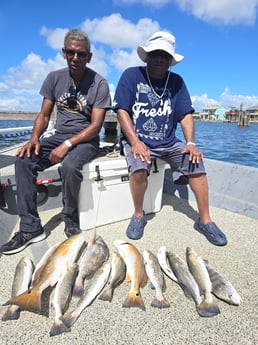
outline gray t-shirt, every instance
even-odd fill
[[[50,72],[44,81],[41,88],[40,93],[42,96],[56,103],[57,109],[56,131],[60,133],[75,134],[86,128],[91,123],[91,117],[92,109],[95,108],[109,109],[111,106],[111,99],[107,82],[103,77],[91,69],[86,66],[84,76],[77,88],[75,98],[72,105],[70,104],[69,99],[71,96],[69,89],[73,84],[68,68],[61,69],[56,71]]]

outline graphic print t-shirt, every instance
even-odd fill
[[[70,88],[73,84],[68,68],[64,68],[56,71],[50,72],[43,83],[40,92],[42,96],[56,103],[57,109],[57,115],[56,128],[57,132],[71,134],[77,133],[86,128],[91,122],[91,117],[92,109],[95,108],[109,109],[111,106],[111,100],[107,81],[97,73],[89,68],[86,68],[84,76],[77,88],[74,103],[70,106],[68,100],[71,95],[69,91]]]
[[[162,80],[152,82],[153,90],[148,81],[145,69],[144,67],[134,67],[126,69],[120,78],[115,95],[113,108],[115,112],[119,108],[127,111],[131,118],[136,133],[141,141],[151,148],[160,147],[166,147],[178,141],[175,134],[177,123],[181,121],[185,115],[194,112],[188,91],[182,78],[177,74],[169,72],[169,79],[166,89],[164,90],[167,78],[167,76]],[[164,94],[162,98],[157,96]]]

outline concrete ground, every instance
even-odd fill
[[[146,308],[146,312],[136,308],[123,308],[122,304],[130,288],[130,283],[125,282],[116,289],[111,303],[96,299],[81,315],[69,332],[51,338],[49,334],[54,318],[54,312],[51,307],[49,318],[26,311],[22,312],[19,319],[15,321],[0,321],[0,345],[70,344],[123,345],[228,345],[258,345],[258,242],[258,220],[220,209],[211,207],[212,217],[226,234],[228,239],[228,245],[224,247],[216,247],[211,244],[200,234],[193,229],[193,223],[197,216],[195,203],[189,203],[174,196],[163,194],[163,205],[160,212],[149,215],[144,237],[140,240],[132,242],[141,252],[146,248],[156,253],[162,244],[185,259],[186,246],[191,247],[205,258],[231,282],[244,300],[240,306],[231,306],[221,300],[215,299],[221,311],[219,315],[209,318],[201,318],[196,311],[193,301],[187,299],[178,285],[166,277],[167,289],[164,295],[170,303],[170,309],[156,309],[150,306],[155,293],[147,284],[141,291]],[[41,212],[42,221],[46,231],[50,234],[46,240],[31,246],[16,255],[8,256],[2,255],[0,259],[1,294],[0,299],[1,305],[10,298],[12,283],[16,266],[21,257],[29,257],[36,263],[49,247],[63,240],[63,225],[60,221],[60,208]],[[124,220],[119,222],[103,226],[97,227],[97,233],[103,237],[111,252],[114,248],[113,242],[117,239],[126,239],[125,232],[129,220]],[[92,230],[84,231],[86,241],[91,237]],[[7,308],[0,306],[1,317]],[[71,302],[71,307],[76,304],[74,298]],[[13,231],[18,229],[17,223]]]

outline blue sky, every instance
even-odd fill
[[[49,71],[64,67],[66,63],[61,54],[64,36],[67,30],[73,28],[81,28],[89,35],[92,45],[93,58],[89,66],[99,72],[108,80],[112,95],[123,70],[130,66],[143,64],[136,54],[137,45],[144,43],[151,34],[159,30],[168,30],[176,36],[176,52],[185,56],[184,60],[171,69],[183,77],[189,90],[195,109],[199,112],[204,106],[218,104],[228,107],[234,106],[238,108],[242,102],[244,110],[251,106],[258,106],[258,33],[257,16],[258,0],[124,0],[76,1],[46,0],[42,1],[28,0],[1,1],[0,8],[0,40],[1,52],[0,75],[0,110],[39,111],[41,105],[40,86]]]

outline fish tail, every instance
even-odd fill
[[[9,306],[3,315],[1,320],[3,321],[14,320],[18,320],[20,316],[20,309],[19,307],[13,308],[13,306]]]
[[[219,307],[217,306],[216,302],[212,300],[213,301],[208,301],[207,299],[203,299],[203,301],[198,305],[196,307],[198,314],[203,317],[211,317],[215,316],[220,313]]]
[[[76,321],[78,317],[73,313],[66,313],[60,318],[66,327],[70,328]]]
[[[70,332],[72,330],[64,324],[60,319],[59,321],[55,321],[53,324],[49,333],[50,336],[55,336],[66,332]]]
[[[113,290],[112,288],[108,288],[104,290],[99,297],[100,300],[107,301],[111,302],[113,297]]]
[[[155,297],[152,302],[151,305],[152,307],[161,309],[165,308],[169,308],[170,306],[170,304],[165,298],[161,299],[161,300]]]
[[[32,289],[25,292],[17,296],[12,298],[6,302],[3,306],[11,305],[13,304],[18,306],[23,310],[25,310],[41,314],[42,305],[41,307],[41,294],[38,289],[32,288]]]
[[[129,292],[128,296],[127,297],[123,303],[123,307],[137,307],[145,311],[146,309],[141,295],[140,292]]]
[[[80,284],[76,283],[73,288],[73,296],[76,297],[81,297],[83,293],[84,289],[84,285],[82,284]]]

